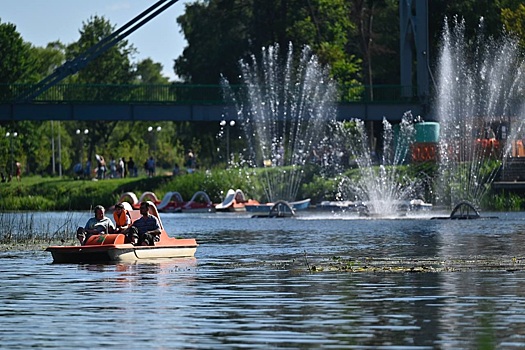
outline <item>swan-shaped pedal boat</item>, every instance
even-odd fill
[[[194,257],[198,244],[194,238],[177,238],[169,237],[164,228],[157,210],[155,206],[150,201],[150,213],[158,218],[161,229],[160,240],[153,246],[136,246],[130,243],[125,243],[125,236],[122,234],[110,234],[94,235],[90,237],[84,245],[74,246],[49,246],[46,251],[51,252],[54,264],[55,263],[107,262],[122,261],[134,261],[144,259],[173,258]],[[139,210],[133,210],[130,205],[124,207],[130,212],[133,222],[141,216]]]

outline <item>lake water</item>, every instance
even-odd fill
[[[196,237],[199,244],[195,259],[180,259],[128,264],[53,264],[49,252],[17,249],[0,253],[0,273],[3,285],[0,291],[1,349],[51,348],[56,349],[88,348],[123,349],[267,349],[271,348],[330,349],[440,349],[525,348],[525,272],[520,269],[488,269],[478,268],[426,273],[394,272],[309,272],[308,266],[327,266],[333,257],[360,260],[367,259],[467,261],[481,259],[524,260],[525,213],[497,213],[498,219],[469,221],[429,220],[428,216],[382,219],[361,219],[354,216],[312,211],[293,219],[252,219],[248,214],[162,214],[163,222],[171,236]],[[67,213],[38,213],[34,221],[59,223]],[[80,214],[74,219],[83,226],[89,214]]]

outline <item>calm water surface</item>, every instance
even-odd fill
[[[326,262],[336,255],[346,259],[367,257],[464,259],[469,257],[524,258],[525,213],[498,213],[499,219],[464,221],[430,220],[426,217],[372,220],[334,214],[313,212],[294,219],[253,219],[244,214],[162,214],[163,222],[171,236],[196,237],[200,245],[195,258],[138,263],[103,265],[53,264],[50,253],[39,251],[12,251],[0,253],[0,271],[3,286],[0,290],[1,347],[5,349],[50,348],[181,349],[284,348],[433,349],[521,348],[525,346],[525,272],[482,271],[423,273],[359,273],[337,272],[309,273],[306,265]],[[66,213],[42,213],[34,217],[36,221],[59,222]],[[84,225],[88,214],[79,214],[78,225]]]

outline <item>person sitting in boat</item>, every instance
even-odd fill
[[[128,229],[131,224],[131,217],[129,212],[125,209],[123,203],[119,203],[115,205],[115,211],[113,212],[113,216],[115,223],[116,228],[114,232],[115,233],[123,233]]]
[[[102,205],[98,205],[94,207],[95,216],[89,219],[84,227],[79,227],[77,230],[77,238],[83,246],[90,236],[94,235],[107,234],[112,234],[115,230],[115,226],[111,220],[105,216],[105,209]]]
[[[133,222],[132,226],[128,229],[126,234],[128,238],[133,244],[138,245],[145,246],[149,245],[153,246],[155,242],[159,241],[161,232],[160,224],[157,218],[149,213],[149,208],[150,204],[146,201],[145,201],[140,204],[140,211],[141,217]]]

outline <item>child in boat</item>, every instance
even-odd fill
[[[98,205],[94,207],[95,216],[89,219],[84,227],[79,227],[77,230],[77,238],[83,246],[88,238],[93,235],[108,234],[112,234],[115,230],[115,226],[111,220],[105,216],[105,209],[102,205]]]
[[[114,232],[115,233],[122,233],[128,229],[131,224],[131,217],[129,212],[125,209],[123,204],[119,203],[115,205],[115,210],[113,214],[113,216],[115,223],[116,228]]]

